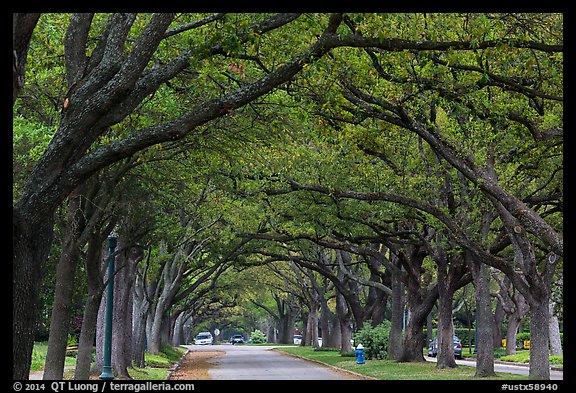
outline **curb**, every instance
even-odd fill
[[[167,372],[166,380],[170,380],[170,378],[173,372],[177,370],[180,366],[182,361],[187,354],[191,351],[189,348],[186,348],[187,350],[180,358],[177,363],[172,366],[172,367],[168,369],[168,374]]]
[[[321,365],[326,367],[331,368],[339,372],[344,373],[350,374],[360,379],[369,380],[378,380],[378,378],[372,377],[341,368],[327,363],[322,362],[318,360],[306,358],[301,356],[282,351],[276,351],[276,352],[303,360]]]

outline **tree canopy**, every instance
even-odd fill
[[[126,246],[139,248],[138,259],[126,254],[137,299],[159,330],[169,314],[173,326],[218,319],[243,305],[260,310],[277,322],[293,320],[289,310],[304,310],[311,318],[324,306],[321,316],[337,315],[340,320],[375,320],[378,311],[361,314],[357,304],[383,304],[404,290],[413,318],[415,336],[439,296],[439,311],[449,309],[455,292],[472,281],[479,289],[489,270],[502,272],[529,303],[535,326],[547,323],[552,281],[557,281],[563,255],[563,14],[554,13],[311,13],[295,14],[235,13],[187,14],[80,13],[76,14],[14,14],[13,121],[13,218],[14,378],[27,378],[44,267],[59,257],[72,238],[79,252],[73,263],[86,260],[118,223]],[[272,291],[248,289],[242,302],[241,279],[249,270],[262,274]],[[535,336],[533,364],[544,364],[544,339]],[[417,359],[423,348],[414,347],[397,358]],[[545,379],[547,367],[534,368],[532,377]],[[299,298],[305,309],[287,299]],[[85,261],[83,273],[88,277],[90,266]],[[86,203],[71,202],[78,194]]]

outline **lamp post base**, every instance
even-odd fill
[[[114,379],[113,373],[112,372],[111,367],[108,367],[104,366],[103,370],[99,377],[99,379],[104,380],[110,380]]]

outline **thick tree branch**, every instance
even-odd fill
[[[25,71],[28,50],[33,31],[35,28],[40,16],[40,13],[14,13],[13,16],[13,104],[14,104],[21,90],[24,85]]]
[[[91,25],[94,14],[90,12],[86,14],[82,13],[72,15],[66,34],[64,46],[66,73],[67,84],[68,88],[72,88],[83,76],[86,71],[88,60],[86,53],[86,46]]]
[[[184,24],[170,29],[165,32],[164,38],[167,38],[177,34],[197,28],[205,25],[214,21],[222,19],[226,13],[217,13],[196,21]]]
[[[295,57],[287,63],[252,83],[241,87],[236,90],[217,99],[205,101],[179,118],[167,123],[163,123],[143,128],[120,140],[105,145],[82,157],[70,170],[67,177],[71,182],[87,177],[99,169],[152,145],[171,140],[179,140],[200,126],[214,119],[225,115],[231,110],[245,105],[267,93],[293,77],[307,64],[316,60],[321,57],[331,48],[327,44],[329,35],[324,34],[305,52]]]

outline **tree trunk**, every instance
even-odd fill
[[[497,302],[494,313],[493,336],[493,348],[498,349],[502,347],[502,322],[504,318],[505,313],[503,308],[501,304]]]
[[[425,289],[421,288],[421,267],[424,255],[408,252],[413,255],[405,255],[405,264],[412,272],[407,275],[407,307],[410,317],[405,327],[405,333],[403,341],[403,351],[399,361],[404,362],[421,362],[425,361],[423,354],[423,331],[427,316],[431,311],[438,296],[438,290],[436,286]]]
[[[71,313],[72,295],[75,278],[76,264],[80,253],[75,249],[75,245],[68,245],[64,247],[58,266],[57,264],[56,279],[56,285],[53,304],[47,353],[43,377],[44,380],[63,380],[63,375]]]
[[[170,343],[171,334],[172,330],[170,328],[170,318],[169,314],[165,314],[162,320],[160,332],[160,340],[159,344],[160,344],[159,348],[160,350],[163,346],[171,344]]]
[[[341,350],[342,340],[342,334],[341,329],[340,322],[336,314],[331,313],[328,321],[329,329],[330,333],[328,337],[329,339],[326,344],[327,347],[336,348]]]
[[[145,336],[146,338],[146,320],[149,307],[149,302],[145,295],[146,287],[142,276],[137,271],[135,280],[133,296],[133,325],[132,348],[132,362],[138,367],[144,367],[144,349],[146,345]]]
[[[438,303],[438,326],[437,339],[438,351],[436,367],[441,369],[446,368],[456,368],[457,366],[454,357],[453,341],[454,333],[452,318],[452,314],[453,292],[450,286],[450,280],[447,272],[449,263],[444,252],[440,252],[439,259],[437,259],[437,271],[438,275],[437,284],[439,296]]]
[[[147,308],[143,309],[139,307],[134,310],[134,328],[132,340],[132,362],[138,367],[144,367],[145,361],[144,355],[146,343],[146,322]]]
[[[549,298],[545,294],[530,301],[530,366],[529,379],[536,380],[550,380],[549,343]]]
[[[448,291],[439,289],[439,317],[437,339],[438,351],[436,367],[441,369],[446,368],[456,368],[457,366],[454,357],[453,341],[454,333],[452,318],[452,305],[453,295]],[[439,274],[438,281],[439,287],[443,286],[440,275]]]
[[[344,297],[339,291],[336,291],[336,310],[337,318],[339,323],[340,337],[340,353],[350,352],[353,350],[352,345],[350,341],[352,337],[352,314]]]
[[[40,16],[40,13],[13,13],[13,97],[13,104],[15,103],[20,91],[24,85],[25,73],[25,67],[27,60],[27,55],[30,41],[34,29]]]
[[[46,261],[53,239],[53,216],[49,216],[32,224],[24,222],[15,209],[13,219],[13,304],[12,313],[13,329],[12,342],[13,364],[13,380],[25,380],[29,379],[29,374],[35,334],[40,290]]]
[[[330,319],[332,317],[332,313],[329,309],[327,302],[324,296],[320,295],[319,297],[320,301],[320,316],[319,320],[320,328],[322,333],[322,337],[323,347],[334,348],[338,345],[333,341],[333,332],[331,328]]]
[[[43,377],[44,380],[63,380],[63,375],[71,313],[72,296],[75,279],[76,266],[80,256],[80,252],[78,243],[80,214],[80,197],[71,195],[69,199],[66,225],[65,229],[61,255],[56,270],[56,281],[52,311],[47,353]]]
[[[96,236],[92,236],[88,242],[88,247],[85,266],[88,288],[88,295],[84,310],[83,319],[80,338],[76,364],[75,375],[75,380],[88,380],[90,375],[90,368],[95,338],[99,307],[101,302],[104,286],[103,280],[100,276],[100,267],[102,260],[102,254],[101,239]]]
[[[406,328],[403,344],[403,352],[399,362],[421,362],[425,361],[423,354],[423,329],[426,318],[415,318],[416,315],[412,314]]]
[[[275,343],[279,342],[278,339],[279,332],[276,323],[276,319],[270,317],[266,320],[268,320],[268,327],[266,335],[267,337],[267,342],[270,343]]]
[[[127,251],[121,252],[116,256],[116,272],[114,279],[112,330],[112,350],[111,357],[112,365],[115,376],[122,378],[130,378],[127,368],[131,365],[132,321],[132,291],[135,273],[135,265],[140,258],[132,255],[132,249]],[[100,307],[98,314],[97,333],[97,354],[95,366],[98,369],[103,367],[104,330],[107,298],[107,293],[105,292],[102,297]],[[118,243],[117,250],[123,250],[125,243],[120,236]]]
[[[127,368],[131,366],[132,323],[132,313],[133,309],[132,298],[132,292],[135,279],[135,267],[140,259],[138,247],[130,247],[125,251],[120,253],[117,258],[117,273],[114,279],[114,293],[113,320],[112,361],[113,368],[117,376],[121,378],[131,378],[128,372]],[[120,250],[126,246],[126,241],[122,242],[122,237],[120,236],[118,244]]]
[[[519,317],[517,313],[509,314],[508,321],[508,325],[506,337],[506,355],[512,355],[516,354],[516,340],[518,329],[520,325],[524,318]]]
[[[556,356],[562,356],[563,354],[561,338],[560,334],[558,317],[554,313],[554,307],[555,303],[551,301],[549,306],[550,318],[549,326],[550,334],[550,343],[551,355]]]
[[[106,292],[105,288],[101,297],[101,301],[97,313],[96,336],[96,352],[95,361],[93,367],[94,370],[102,370],[104,363],[104,340],[106,307],[107,290]],[[114,339],[114,334],[112,334],[112,339]],[[105,278],[106,281],[106,275]]]
[[[476,304],[477,341],[475,345],[477,352],[476,377],[491,377],[496,375],[494,369],[493,346],[493,318],[491,308],[491,300],[489,280],[489,267],[479,261],[475,261],[471,263],[476,266],[470,266],[470,271],[474,270],[473,275],[475,288]]]
[[[319,347],[318,342],[318,314],[319,304],[312,301],[309,305],[310,310],[309,310],[306,327],[306,345],[310,345],[315,348]]]
[[[90,368],[96,333],[96,325],[99,306],[102,295],[102,291],[100,291],[96,294],[90,291],[87,300],[84,311],[82,328],[79,342],[76,362],[75,377],[76,380],[88,380],[90,375]]]
[[[403,323],[403,311],[404,307],[403,294],[403,284],[401,280],[400,271],[396,272],[393,272],[392,282],[391,284],[392,288],[391,313],[391,324],[388,348],[387,353],[387,358],[393,360],[398,360],[402,357],[403,345],[402,335]]]
[[[183,344],[183,332],[184,316],[184,312],[180,312],[177,317],[174,323],[173,333],[172,338],[172,346],[179,346],[177,345]]]
[[[152,314],[151,323],[151,327],[147,339],[147,344],[149,354],[158,354],[160,350],[161,344],[162,325],[164,320],[164,313],[166,309],[165,304],[165,299],[161,297],[157,302],[156,306]]]
[[[284,300],[276,299],[278,308],[278,342],[286,344],[292,344],[293,342],[294,325],[297,315],[297,310],[289,303]]]

